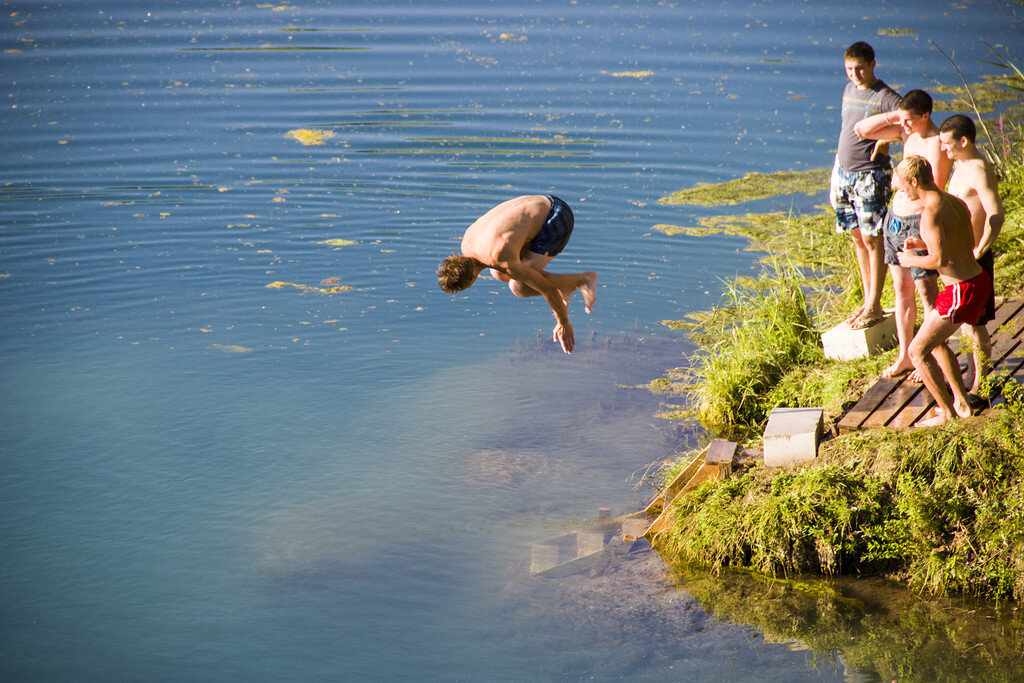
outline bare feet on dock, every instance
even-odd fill
[[[882,371],[881,377],[888,379],[897,379],[902,377],[907,374],[915,371],[913,363],[907,358],[898,358],[894,363]]]
[[[584,300],[586,313],[591,313],[596,297],[596,290],[597,274],[593,271],[588,271],[584,273],[585,281],[579,288]]]
[[[963,418],[971,417],[974,413],[969,401],[962,401],[954,396],[953,406],[956,416]]]
[[[954,419],[972,417],[973,411],[969,403],[966,402],[962,403],[954,397],[953,408],[953,413],[947,413],[937,406],[929,410],[927,414],[929,417],[918,422],[916,426],[927,427],[938,426]]]
[[[922,427],[933,427],[941,425],[952,419],[944,414],[940,414],[923,421],[917,422],[917,426]]]

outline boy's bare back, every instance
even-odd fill
[[[464,255],[474,258],[491,268],[499,267],[504,263],[519,261],[530,243],[539,233],[551,208],[551,201],[543,195],[527,195],[512,199],[495,206],[471,224],[464,235],[460,248]]]

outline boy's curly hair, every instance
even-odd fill
[[[440,288],[448,293],[454,293],[464,290],[472,284],[479,272],[478,268],[479,262],[475,259],[462,255],[452,255],[442,261],[437,272]]]

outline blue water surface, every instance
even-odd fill
[[[845,45],[864,38],[878,50],[878,74],[899,90],[960,82],[942,47],[970,80],[993,71],[983,41],[1020,47],[1007,2],[869,2],[827,7],[817,2],[403,2],[392,0],[61,2],[3,2],[0,211],[0,679],[11,680],[653,679],[828,680],[845,676],[841,658],[819,660],[741,625],[720,623],[668,583],[654,556],[599,581],[530,578],[529,546],[591,520],[602,505],[622,514],[642,506],[650,492],[633,489],[648,464],[696,443],[695,427],[658,418],[662,400],[637,387],[684,363],[690,343],[658,323],[714,304],[723,278],[756,272],[756,257],[730,236],[666,236],[655,224],[689,225],[724,209],[659,205],[656,200],[680,188],[762,172],[828,167],[834,152]],[[541,300],[518,300],[493,279],[452,297],[437,289],[434,271],[476,217],[505,198],[551,192],[571,203],[578,225],[551,271],[598,270],[598,303],[590,316],[572,301],[578,351],[565,357],[550,340],[553,317]],[[736,211],[810,210],[826,201],[823,191],[743,204]],[[305,146],[286,134],[302,128],[334,133],[318,145]]]

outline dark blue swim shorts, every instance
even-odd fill
[[[888,209],[884,213],[881,224],[885,226],[884,235],[884,262],[889,265],[899,265],[898,252],[902,250],[903,244],[908,237],[920,238],[920,227],[921,215],[898,216]],[[917,280],[937,275],[937,271],[913,266],[909,269],[913,280]],[[914,250],[915,255],[926,255],[928,251]]]
[[[574,224],[574,216],[569,206],[562,200],[552,195],[547,195],[551,203],[551,208],[545,223],[538,234],[529,245],[529,251],[551,257],[555,256],[563,250],[570,238]]]

